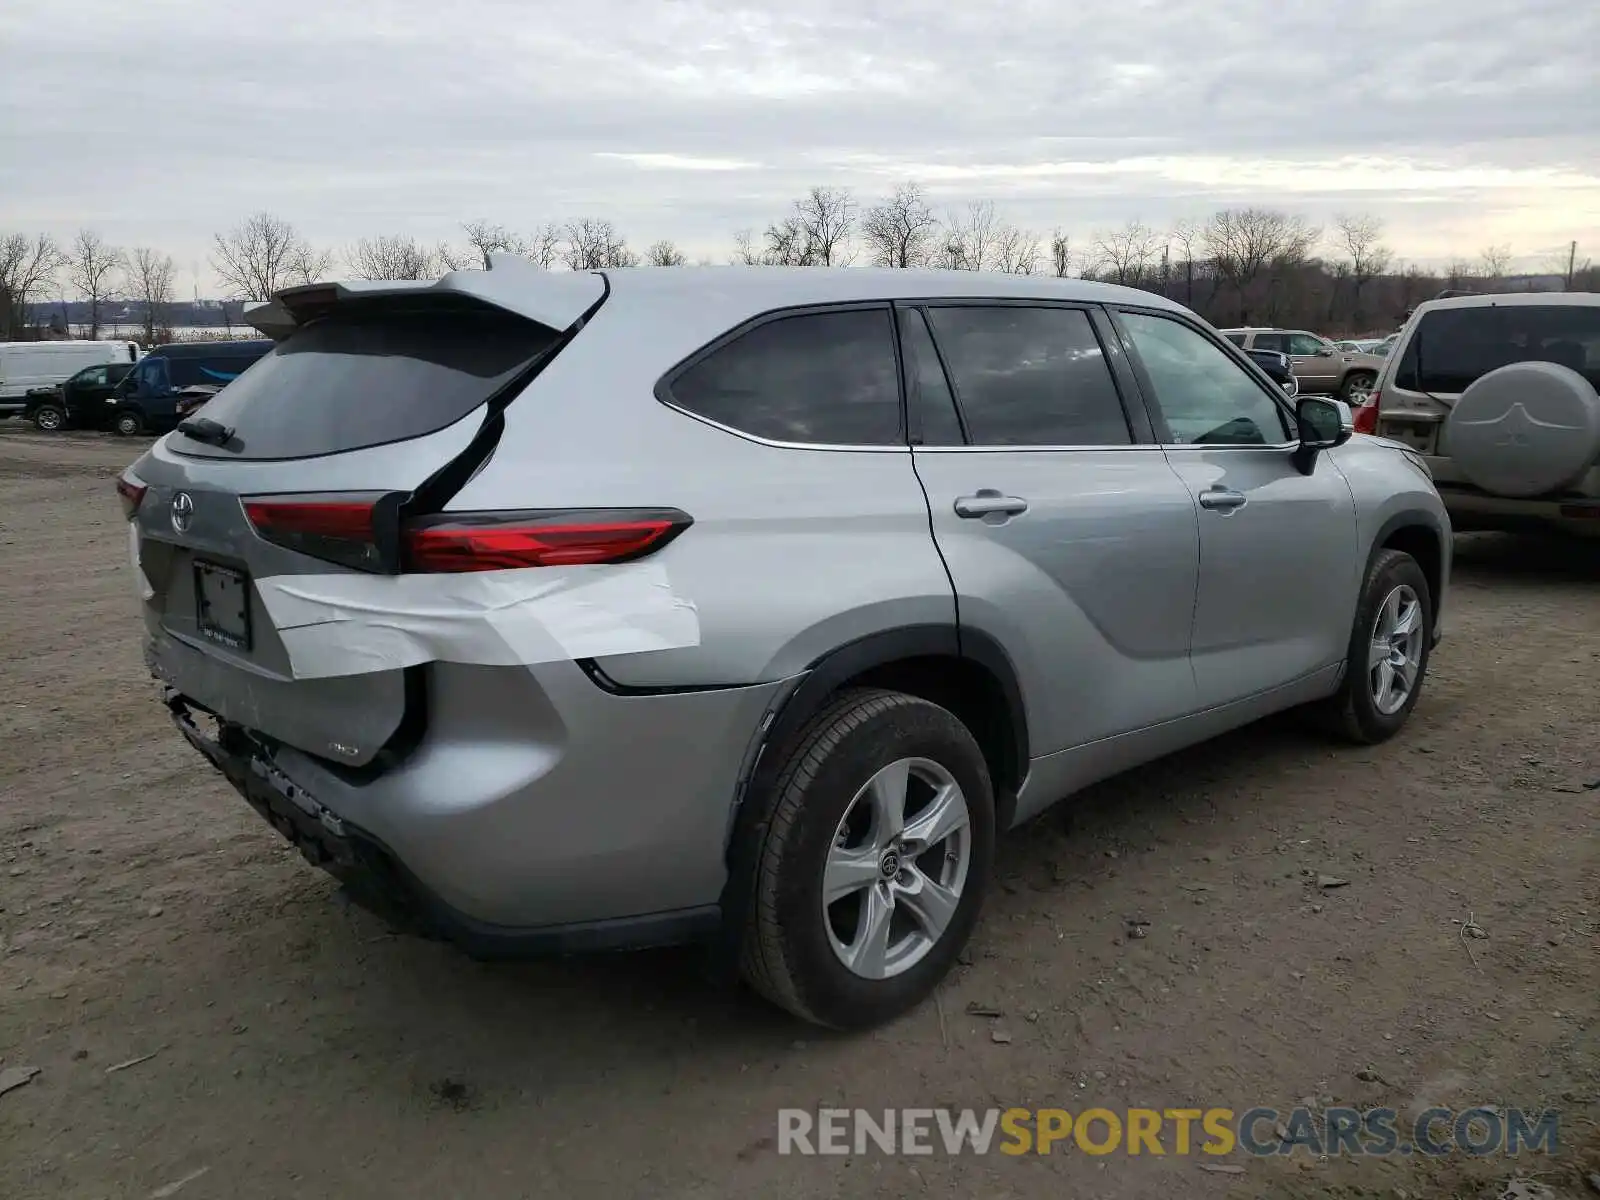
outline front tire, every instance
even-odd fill
[[[1416,560],[1402,551],[1387,549],[1379,551],[1371,562],[1357,608],[1344,677],[1339,692],[1322,705],[1318,714],[1334,732],[1358,744],[1378,744],[1394,736],[1403,727],[1420,695],[1425,678],[1434,627],[1433,600],[1427,578]]]
[[[982,753],[967,728],[950,711],[917,697],[877,688],[843,692],[803,729],[776,773],[767,795],[750,799],[770,809],[753,828],[756,885],[742,940],[741,973],[755,990],[803,1020],[838,1029],[864,1029],[893,1019],[926,998],[947,973],[973,929],[991,874],[995,831],[993,789]]]
[[[144,425],[142,417],[138,412],[127,410],[116,414],[113,426],[115,432],[121,436],[136,436],[143,431]]]
[[[32,418],[36,428],[43,432],[57,432],[64,428],[65,422],[65,414],[62,409],[54,405],[47,404],[42,406],[35,411]]]

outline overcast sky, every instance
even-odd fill
[[[762,226],[810,183],[842,184],[867,201],[905,179],[922,181],[940,208],[991,198],[1009,221],[1086,242],[1095,229],[1137,218],[1156,226],[1232,204],[1280,205],[1325,222],[1337,211],[1373,212],[1388,221],[1388,242],[1407,259],[1474,258],[1486,245],[1509,245],[1521,266],[1540,267],[1571,239],[1600,259],[1600,4],[1587,0],[978,0],[748,0],[747,4],[667,0],[339,0],[316,6],[188,0],[67,0],[3,6],[0,27],[0,232],[96,228],[114,243],[163,247],[208,291],[210,235],[263,208],[289,219],[316,243],[338,249],[362,234],[397,232],[437,241],[475,217],[521,227],[586,215],[613,219],[637,249],[660,237],[722,262],[737,229]]]

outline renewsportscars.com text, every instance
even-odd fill
[[[1391,1108],[1276,1109],[1261,1106],[1240,1112],[1230,1108],[1090,1108],[1075,1112],[1060,1108],[956,1109],[913,1108],[878,1110],[835,1108],[779,1110],[777,1147],[779,1154],[822,1155],[1042,1154],[1224,1156],[1240,1151],[1257,1156],[1294,1154],[1367,1156],[1410,1155],[1556,1153],[1559,1141],[1559,1113],[1485,1107],[1456,1110],[1434,1108],[1408,1120]]]

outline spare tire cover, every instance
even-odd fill
[[[1474,381],[1457,401],[1446,422],[1446,452],[1468,481],[1490,493],[1513,498],[1531,497],[1558,490],[1577,481],[1600,456],[1600,397],[1585,377],[1562,365],[1541,361],[1526,361],[1497,368]]]

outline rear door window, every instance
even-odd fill
[[[886,307],[802,313],[766,321],[716,348],[671,379],[668,390],[676,406],[730,428],[773,441],[818,445],[886,445],[903,443],[899,378],[891,311]]]
[[[1131,444],[1133,438],[1108,363],[1087,313],[1079,309],[1009,305],[931,306],[927,315],[955,388],[957,401],[973,444],[992,446],[1091,446]]]
[[[1481,376],[1500,367],[1521,361],[1547,361],[1569,367],[1600,389],[1600,306],[1569,305],[1501,305],[1434,310],[1423,314],[1396,368],[1395,384],[1406,390],[1430,393],[1459,394]]]
[[[205,416],[235,429],[235,438],[223,447],[178,437],[173,448],[190,455],[250,459],[289,459],[344,452],[417,437],[440,430],[469,414],[556,340],[555,332],[508,314],[485,310],[465,312],[390,311],[330,315],[297,331],[231,382],[207,377],[195,381],[227,385],[206,405]],[[228,359],[219,364],[206,362],[220,373],[245,368],[245,359]]]

